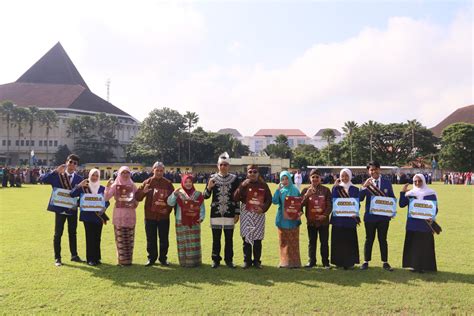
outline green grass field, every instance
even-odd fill
[[[178,266],[174,224],[170,233],[169,267],[156,266],[147,268],[142,265],[146,262],[146,244],[143,219],[143,203],[138,208],[134,257],[134,266],[126,268],[117,266],[112,224],[104,227],[102,238],[103,265],[96,267],[70,262],[66,228],[62,241],[63,267],[54,267],[52,240],[54,228],[54,213],[45,211],[50,192],[50,186],[27,185],[22,188],[0,188],[0,271],[0,314],[32,313],[91,314],[107,313],[118,314],[140,313],[153,314],[163,313],[214,314],[226,313],[293,314],[325,313],[336,314],[474,314],[473,217],[473,187],[459,186],[445,186],[440,184],[431,186],[438,192],[440,203],[438,221],[444,230],[436,239],[438,273],[415,274],[401,269],[402,251],[405,233],[406,209],[401,210],[397,218],[392,221],[389,232],[389,261],[396,270],[392,273],[382,270],[377,241],[374,247],[372,268],[367,271],[324,270],[320,267],[308,271],[304,269],[286,270],[277,268],[279,258],[277,232],[274,222],[276,207],[272,207],[267,214],[266,236],[263,243],[262,270],[229,269],[224,267],[214,270],[210,268],[212,239],[208,216],[202,226],[202,246],[204,266],[188,270]],[[242,243],[237,226],[234,236],[235,263],[242,264]],[[85,239],[83,223],[78,224],[78,243],[79,255],[85,258]],[[300,246],[302,261],[306,263],[307,251],[306,226],[302,224]],[[358,230],[360,251],[362,256],[365,232],[362,226]]]

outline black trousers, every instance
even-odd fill
[[[364,260],[368,262],[372,257],[372,249],[375,238],[376,232],[379,244],[382,262],[388,262],[388,250],[387,237],[389,226],[390,221],[379,221],[377,222],[365,222],[366,236],[364,251]]]
[[[147,244],[148,259],[154,263],[157,259],[161,262],[167,261],[167,256],[169,245],[169,235],[170,221],[169,219],[161,220],[149,220],[145,219],[145,228],[146,232]],[[158,253],[157,239],[159,236],[159,258]]]
[[[86,254],[87,262],[96,262],[101,260],[101,252],[100,248],[101,240],[101,236],[103,225],[102,223],[84,222],[85,233],[86,237]]]
[[[53,242],[55,259],[61,259],[61,239],[64,229],[65,222],[67,221],[68,225],[69,249],[70,249],[71,257],[77,256],[77,238],[76,234],[77,226],[77,211],[72,215],[66,215],[55,213],[55,230]]]
[[[329,235],[329,226],[321,226],[317,227],[313,226],[307,226],[309,243],[308,246],[308,259],[310,264],[316,264],[317,239],[319,233],[320,245],[320,254],[322,259],[322,263],[325,267],[329,265],[329,247],[328,243]]]
[[[243,246],[244,262],[256,265],[261,263],[260,258],[261,260],[262,246],[262,240],[254,240],[253,245],[253,246],[245,241],[245,238],[243,238]],[[253,254],[253,261],[252,258],[252,252]]]
[[[220,255],[221,247],[221,239],[222,231],[224,231],[225,240],[224,257],[224,261],[227,263],[233,262],[233,235],[234,229],[213,228],[212,231],[213,238],[212,255],[212,260],[215,262],[219,262],[223,259]]]

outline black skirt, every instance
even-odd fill
[[[418,271],[437,271],[434,237],[432,233],[428,232],[406,231],[406,235],[403,254],[403,268],[412,268]]]
[[[359,258],[359,248],[358,243],[357,228],[339,227],[333,225],[331,233],[331,263],[339,267],[350,267],[354,265],[360,263]]]

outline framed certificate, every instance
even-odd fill
[[[183,201],[183,206],[181,210],[181,221],[182,225],[191,226],[196,224],[199,222],[200,212],[200,206],[199,202],[192,200],[185,200],[187,201]]]
[[[80,207],[81,211],[88,212],[99,212],[104,210],[105,206],[105,199],[103,195],[101,194],[93,194],[85,193],[87,194],[82,194],[80,200]]]
[[[73,208],[77,206],[77,200],[78,200],[75,196],[74,198],[70,196],[70,190],[59,188],[53,188],[52,194],[50,199],[50,203],[55,206],[69,209]]]
[[[317,216],[324,215],[324,212],[326,208],[326,203],[325,196],[323,195],[319,195],[313,194],[313,195],[309,197],[307,201],[307,205],[306,214],[308,221],[315,221],[317,220]]]
[[[134,199],[133,188],[131,185],[117,185],[116,190],[116,207],[121,208],[134,208],[136,207],[136,203]]]
[[[284,206],[284,218],[288,220],[298,220],[299,218],[299,214],[301,209],[302,203],[302,197],[287,196],[285,197]]]
[[[333,205],[332,216],[339,217],[350,217],[359,216],[359,199],[357,198],[334,198],[333,201]]]
[[[370,202],[370,207],[369,212],[374,215],[384,216],[391,217],[396,217],[397,200],[396,198],[379,196],[372,196]]]
[[[152,212],[157,212],[162,213],[164,214],[168,212],[168,206],[167,201],[168,195],[168,191],[164,189],[154,189],[153,192],[153,197],[151,209]]]
[[[260,208],[263,208],[263,206],[265,198],[265,189],[263,188],[249,188],[247,192],[246,203],[246,209],[250,211],[257,211],[259,207]]]

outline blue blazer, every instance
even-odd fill
[[[43,175],[40,179],[40,182],[47,184],[50,184],[54,188],[62,188],[59,176],[55,171],[53,171]],[[69,209],[52,205],[49,199],[47,210],[58,213],[66,213],[66,215],[74,215],[77,211],[77,207]],[[83,178],[76,173],[74,173],[72,180],[71,187],[74,188],[78,184],[83,181]]]
[[[335,226],[339,227],[354,228],[357,226],[357,221],[355,218],[347,217],[337,217],[331,215],[331,218],[330,223]],[[349,196],[352,198],[359,198],[359,190],[358,188],[354,186],[350,186],[349,189]],[[332,198],[339,198],[339,196],[335,186],[333,186],[332,191]],[[359,206],[360,208],[360,203]]]
[[[98,224],[102,224],[102,220],[97,216],[96,212],[83,212],[81,209],[79,220],[85,222],[90,222]],[[84,194],[85,194],[83,188],[76,185],[70,194],[73,197],[79,197]],[[98,194],[100,194],[104,195],[105,190],[104,186],[100,185],[98,192]],[[105,203],[106,210],[107,209],[111,202],[107,201]]]
[[[408,215],[408,211],[407,213],[407,217],[406,230],[409,231],[428,232],[432,232],[431,228],[429,227],[427,222],[425,220],[421,219],[409,218]],[[408,206],[411,199],[414,199],[414,197],[407,197],[405,196],[405,192],[400,192],[400,196],[399,205],[402,208]],[[423,200],[437,201],[436,196],[437,195],[430,195],[424,197]],[[437,209],[436,213],[437,211],[438,213],[438,207]]]
[[[372,195],[369,190],[364,188],[360,190],[359,198],[360,196],[360,202],[364,201],[365,197],[367,200],[365,206],[364,222],[390,221],[392,217],[377,215],[372,215],[369,211],[370,207],[370,203]],[[387,180],[380,177],[381,182],[380,189],[384,192],[387,197],[391,197],[395,198],[391,182]]]

